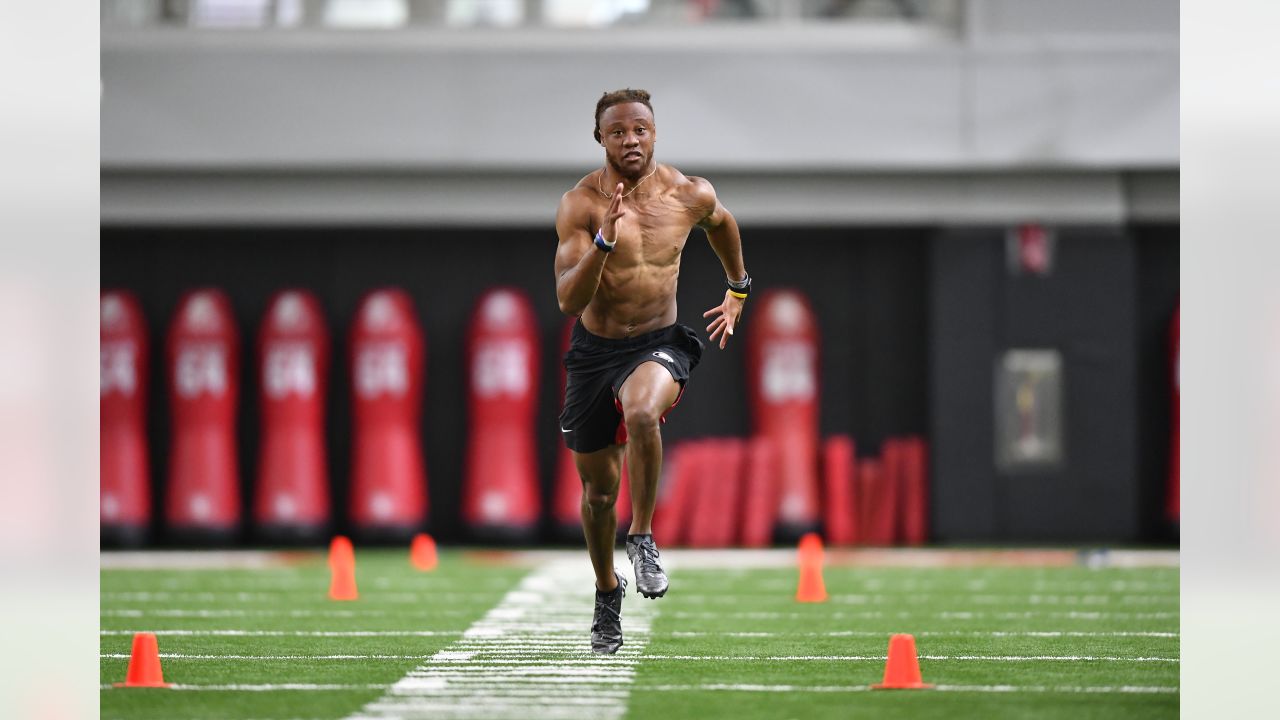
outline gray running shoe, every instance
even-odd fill
[[[618,586],[613,592],[606,594],[596,592],[594,616],[591,628],[591,644],[593,652],[603,654],[614,654],[623,644],[621,621],[621,610],[627,582],[624,576],[615,570]]]
[[[626,543],[627,556],[633,565],[637,584],[637,590],[645,597],[651,599],[662,597],[668,589],[668,579],[659,562],[659,553],[651,535],[635,539],[628,537]]]

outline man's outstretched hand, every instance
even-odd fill
[[[622,195],[623,183],[619,182],[616,187],[603,224],[600,230],[602,237],[606,243],[617,243],[617,221],[626,214],[626,210],[622,208]]]
[[[719,335],[719,349],[725,349],[728,338],[734,333],[735,328],[738,324],[745,306],[745,299],[739,299],[726,290],[724,300],[720,305],[705,312],[702,317],[715,317],[706,328],[710,335],[710,340],[714,343]]]

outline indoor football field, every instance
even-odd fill
[[[353,574],[320,551],[103,553],[101,574],[100,705],[103,720],[414,718],[858,718],[1010,718],[1177,717],[1179,698],[1179,572],[1177,551],[1023,550],[825,550],[818,573],[804,574],[796,549],[664,552],[672,589],[658,601],[628,593],[623,606],[624,647],[614,656],[595,656],[588,647],[593,585],[585,551],[442,549],[427,562],[411,563],[409,550],[355,548]],[[900,652],[910,644],[897,640],[896,672],[919,670],[925,689],[871,689],[885,680],[891,635],[911,634],[916,658]],[[147,671],[146,644],[135,654],[137,633],[154,633],[165,688],[116,686]],[[621,551],[618,564],[632,576]]]

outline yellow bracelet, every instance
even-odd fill
[[[729,289],[729,294],[736,298],[745,300],[749,295],[744,293],[739,293]]]

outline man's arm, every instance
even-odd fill
[[[693,178],[695,206],[701,215],[697,225],[705,230],[712,248],[721,262],[728,280],[737,282],[747,278],[738,225],[734,217],[719,201],[711,184],[702,178]],[[723,349],[741,318],[746,299],[726,290],[722,304],[705,312],[703,318],[714,317],[707,329],[714,343],[719,335],[719,347]]]
[[[589,209],[573,190],[563,196],[557,212],[556,224],[559,241],[555,261],[556,287],[559,306],[564,314],[574,316],[581,315],[597,291],[608,253],[595,246],[593,233],[587,228],[590,221]],[[616,243],[616,220],[624,214],[620,207],[621,194],[616,192],[601,232],[605,241]]]

